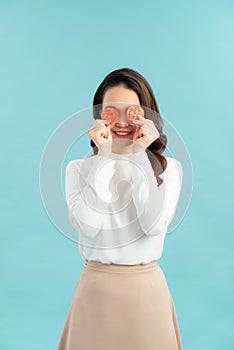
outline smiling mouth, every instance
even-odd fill
[[[132,131],[128,132],[121,132],[113,131],[116,135],[120,135],[124,136],[132,134]]]

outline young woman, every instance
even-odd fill
[[[66,169],[66,197],[70,222],[79,233],[79,247],[82,258],[87,260],[81,271],[57,350],[182,350],[182,345],[176,312],[173,300],[163,272],[158,262],[162,254],[163,246],[168,226],[174,216],[181,191],[183,170],[179,160],[162,156],[168,140],[162,130],[163,122],[152,89],[144,77],[132,69],[124,68],[113,71],[107,75],[98,88],[94,96],[93,103],[94,125],[88,132],[94,155],[85,159],[70,160]]]

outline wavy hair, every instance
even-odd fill
[[[167,136],[163,132],[164,123],[159,110],[157,102],[152,89],[150,85],[144,77],[133,69],[126,68],[122,68],[113,71],[108,74],[97,88],[93,98],[93,115],[94,119],[101,119],[101,110],[100,105],[102,105],[105,92],[111,87],[122,86],[135,91],[139,98],[140,104],[143,108],[146,107],[145,118],[151,119],[154,123],[160,135],[158,139],[153,142],[145,149],[149,159],[159,186],[164,181],[160,178],[160,174],[167,168],[167,160],[162,154],[166,148],[167,142]],[[94,155],[98,153],[98,148],[91,138],[90,144],[93,149]]]

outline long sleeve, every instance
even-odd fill
[[[83,234],[89,237],[95,237],[101,229],[104,217],[102,212],[108,210],[108,202],[110,195],[108,188],[109,183],[113,174],[111,165],[107,157],[95,155],[90,163],[86,163],[89,159],[73,160],[69,162],[66,168],[65,184],[66,190],[66,198],[69,220],[73,227]],[[85,174],[85,164],[89,167]]]
[[[164,183],[158,186],[157,180],[154,174],[150,161],[146,152],[145,151],[141,151],[132,154],[128,157],[131,161],[132,173],[132,196],[137,212],[139,222],[143,231],[147,235],[158,235],[162,232],[164,232],[174,216],[179,198],[181,189],[183,172],[181,163],[177,160],[173,158],[167,158],[168,160],[167,168],[164,172]]]

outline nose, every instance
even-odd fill
[[[118,116],[115,124],[118,126],[125,126],[129,124],[128,117],[127,119],[126,112],[124,111],[119,111],[118,114]]]
[[[120,121],[120,123],[118,120],[116,123],[115,121],[115,126],[120,127],[125,127],[129,125],[129,123],[124,121]]]

